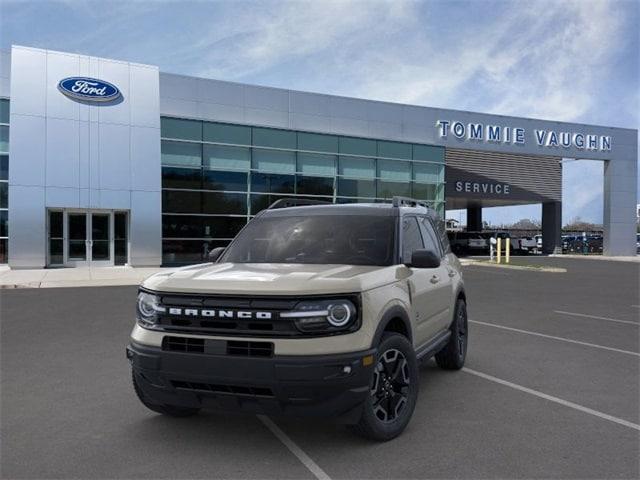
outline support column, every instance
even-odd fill
[[[474,206],[472,207],[467,207],[467,231],[482,231],[482,208],[479,206]]]
[[[542,249],[544,254],[562,253],[561,235],[562,221],[562,202],[547,202],[542,204],[542,238],[543,244]]]
[[[618,158],[604,163],[604,199],[603,217],[604,237],[603,254],[607,256],[636,256],[636,227],[637,179],[638,172],[636,151],[634,146],[633,154],[628,158]]]

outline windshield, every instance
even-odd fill
[[[259,217],[249,222],[227,249],[220,262],[246,263],[281,263],[366,265],[383,266],[393,265],[396,217],[386,216],[341,215],[315,215],[306,217],[296,216]]]

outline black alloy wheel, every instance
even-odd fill
[[[411,381],[409,373],[409,365],[403,353],[396,349],[389,349],[382,354],[379,359],[374,372],[373,382],[370,393],[373,398],[373,407],[374,415],[381,421],[386,423],[394,421],[401,414],[402,410],[407,404],[409,388]]]

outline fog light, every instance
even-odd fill
[[[364,357],[363,356],[362,362],[363,366],[368,366],[373,364],[374,362],[374,357],[373,355],[369,355]]]

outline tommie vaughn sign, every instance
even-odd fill
[[[524,128],[499,125],[486,125],[479,123],[464,123],[459,121],[439,120],[435,123],[439,136],[446,139],[450,134],[457,139],[468,141],[476,141],[492,143],[517,144],[525,145],[526,139],[526,132]],[[583,149],[595,151],[611,151],[612,136],[597,135],[578,132],[570,132],[534,129],[534,138],[538,146],[548,148],[558,147]]]
[[[114,85],[108,82],[94,78],[84,77],[69,77],[61,80],[58,84],[58,89],[65,95],[71,98],[93,102],[108,102],[118,99],[121,95],[120,90]]]

